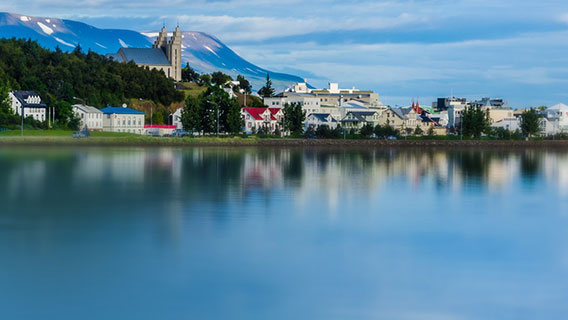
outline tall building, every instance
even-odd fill
[[[165,27],[162,28],[152,48],[122,48],[115,54],[107,54],[107,57],[119,62],[128,62],[132,61],[142,67],[146,67],[163,71],[166,76],[177,81],[181,81],[182,67],[181,57],[182,55],[182,33],[178,25],[171,38],[168,38],[168,34]]]

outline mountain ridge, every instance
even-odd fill
[[[35,40],[43,47],[53,50],[57,47],[64,51],[71,51],[79,46],[84,50],[91,50],[100,54],[115,53],[121,48],[125,47],[142,48],[150,48],[157,32],[140,32],[122,29],[101,29],[79,21],[55,18],[35,17],[5,12],[0,12],[0,38],[21,38]],[[274,86],[277,90],[283,90],[298,82],[303,82],[302,78],[289,74],[273,72],[257,66],[241,57],[213,35],[204,32],[192,31],[184,31],[182,41],[182,65],[188,64],[199,73],[208,73],[220,71],[228,74],[235,78],[239,73],[249,80],[255,91],[264,85],[267,72],[269,74]]]

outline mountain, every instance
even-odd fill
[[[9,13],[0,13],[0,38],[22,38],[35,40],[42,46],[52,50],[58,47],[64,51],[71,51],[79,44],[85,51],[89,49],[100,54],[115,53],[122,47],[147,48],[152,47],[153,40],[158,33],[141,33],[129,30],[105,29],[100,29],[84,23],[65,19],[32,17]],[[182,57],[183,65],[189,62],[193,69],[201,73],[208,73],[219,71],[229,74],[235,78],[239,73],[250,81],[253,89],[257,90],[264,85],[266,74],[269,73],[274,86],[277,90],[283,90],[297,82],[303,82],[302,78],[292,75],[272,72],[251,63],[241,57],[215,37],[204,32],[183,32],[182,46],[183,50]]]

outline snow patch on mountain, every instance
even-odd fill
[[[42,30],[45,33],[49,35],[53,34],[54,32],[54,30],[42,23],[38,21],[37,24]]]
[[[62,44],[70,47],[75,48],[76,46],[61,39],[57,37],[53,37],[56,41]]]
[[[206,49],[218,57],[220,56],[213,50],[208,46],[204,46],[205,50]]]
[[[31,21],[29,20],[31,19],[26,16],[21,16],[20,19],[21,21],[26,22]]]
[[[122,39],[119,38],[118,40],[120,44],[123,48],[128,48],[129,46],[129,45],[125,43]]]

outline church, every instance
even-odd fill
[[[182,33],[178,25],[172,37],[168,39],[167,29],[163,27],[154,43],[152,48],[122,48],[115,54],[106,54],[107,57],[119,62],[128,62],[132,61],[141,67],[146,67],[163,71],[166,76],[180,82],[182,78],[181,54],[182,56]]]

